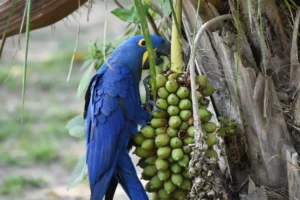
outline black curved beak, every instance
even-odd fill
[[[163,56],[169,57],[170,56],[171,46],[170,42],[169,42],[165,40],[164,40],[163,44],[159,47],[155,49],[155,55],[154,53],[155,59],[155,64],[157,65],[161,65],[159,64],[163,63],[163,59],[160,57]],[[145,70],[150,68],[150,64],[148,58],[147,59],[143,67],[144,70],[145,68]]]

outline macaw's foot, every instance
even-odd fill
[[[150,110],[157,112],[165,112],[163,110],[159,109],[156,105],[154,101],[150,100],[146,101],[146,109],[148,107],[152,107],[152,109]]]

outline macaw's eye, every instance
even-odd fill
[[[144,39],[142,39],[138,42],[139,46],[144,47],[146,46],[146,43]]]

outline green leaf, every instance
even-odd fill
[[[82,116],[83,115],[78,115],[76,116],[70,120],[69,121],[66,126],[70,135],[77,138],[85,138],[85,122]]]
[[[165,16],[169,16],[172,11],[170,4],[168,0],[164,0],[163,5],[163,12]]]
[[[90,65],[93,61],[90,59],[86,59],[88,60],[85,60],[81,67],[81,69],[84,69],[90,66]]]
[[[227,127],[223,127],[219,130],[218,134],[220,134],[218,135],[222,137],[225,136],[226,130],[227,132]]]
[[[131,9],[132,13],[132,17],[133,21],[135,24],[139,23],[140,19],[137,11],[135,6],[134,5]]]
[[[83,93],[85,91],[89,84],[92,73],[94,68],[95,63],[94,61],[92,65],[90,65],[90,66],[85,72],[79,84],[77,91],[77,98],[79,98]]]
[[[87,155],[84,155],[77,163],[75,169],[73,171],[68,185],[67,190],[71,189],[71,188],[80,183],[84,180],[87,174],[86,156]]]
[[[128,22],[134,22],[133,17],[133,12],[131,10],[123,8],[117,8],[113,10],[112,9],[111,13],[123,21]]]

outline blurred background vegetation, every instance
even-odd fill
[[[84,71],[80,69],[88,50],[88,45],[98,40],[100,49],[104,31],[104,23],[107,18],[107,42],[117,43],[123,40],[126,24],[111,14],[110,10],[117,8],[115,4],[108,2],[108,9],[103,2],[99,1],[94,5],[87,23],[87,8],[82,8],[76,13],[53,26],[31,32],[29,48],[29,59],[25,105],[25,114],[23,124],[21,120],[22,69],[24,61],[24,37],[21,37],[21,46],[19,50],[17,44],[18,36],[8,37],[0,63],[0,166],[0,200],[23,199],[89,199],[89,191],[87,182],[67,191],[66,189],[73,169],[78,159],[84,155],[85,149],[84,140],[78,140],[68,134],[66,124],[74,115],[82,114],[83,106],[83,97],[76,99],[77,88]],[[77,35],[79,13],[81,14],[78,47],[70,80],[66,81]],[[119,189],[115,199],[127,199]]]

